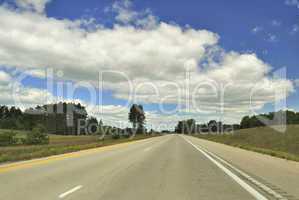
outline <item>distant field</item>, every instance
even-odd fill
[[[50,141],[49,141],[51,146],[51,144],[60,145],[79,144],[87,144],[93,142],[97,142],[98,137],[96,136],[79,136],[69,135],[71,136],[63,135],[59,135],[49,134]],[[25,131],[13,130],[14,133],[17,133],[16,137],[19,138],[25,138],[28,131]],[[11,132],[11,130],[0,129],[0,134],[4,132]]]
[[[113,139],[109,136],[103,140],[99,140],[98,136],[73,136],[53,135],[49,134],[50,140],[49,145],[20,145],[4,147],[0,147],[0,162],[7,162],[31,159],[60,154],[82,150],[104,146],[135,140],[145,139],[154,136],[138,135],[131,139],[127,138]],[[26,131],[13,131],[17,133],[17,137],[25,137]],[[0,130],[0,134],[7,130]]]
[[[234,132],[234,134],[215,135],[214,134],[202,135],[195,136],[201,138],[217,142],[250,150],[271,155],[274,156],[291,160],[299,161],[299,125],[288,125],[286,133],[280,133],[269,127],[256,128],[246,129],[239,130]]]

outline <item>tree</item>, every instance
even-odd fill
[[[218,125],[219,125],[215,120],[211,120],[208,122],[208,126],[209,132],[218,132],[219,128]]]
[[[186,130],[188,134],[190,134],[195,133],[196,123],[197,122],[193,119],[190,119],[186,121],[187,126],[186,129],[188,130]]]
[[[183,133],[184,131],[184,121],[179,121],[176,127],[175,128],[175,132],[178,133]]]
[[[250,117],[248,116],[247,116],[243,117],[243,119],[241,120],[241,124],[240,124],[242,129],[249,128],[250,128]]]
[[[196,131],[196,121],[193,119],[187,119],[189,120],[179,121],[175,129],[175,132],[178,133],[188,134],[195,133]]]
[[[132,123],[134,131],[141,132],[139,131],[144,131],[145,118],[145,114],[142,105],[133,104],[130,109],[129,116],[129,121]]]
[[[93,118],[92,116],[87,119],[88,134],[93,134],[97,133],[98,129],[98,121],[94,116]]]

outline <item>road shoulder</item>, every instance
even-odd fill
[[[211,152],[217,155],[228,162],[231,163],[240,169],[255,177],[267,185],[274,189],[279,191],[292,198],[299,198],[299,162],[290,161],[258,153],[249,151],[234,147],[201,139],[189,136],[188,139],[190,139],[194,144],[199,145]]]

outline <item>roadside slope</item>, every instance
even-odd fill
[[[221,143],[240,148],[266,154],[277,157],[295,161],[299,161],[299,125],[287,125],[285,131],[283,132],[276,131],[275,126],[270,127],[260,127],[237,130],[232,134],[200,134],[196,135],[197,137],[208,140]],[[276,128],[284,128],[282,127],[276,126]]]

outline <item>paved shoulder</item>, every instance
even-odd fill
[[[277,158],[262,154],[233,147],[226,145],[204,140],[189,136],[185,136],[196,145],[203,147],[209,151],[215,154],[249,174],[256,179],[278,193],[280,193],[284,196],[290,199],[299,199],[299,163],[297,162],[284,160],[284,159]]]

